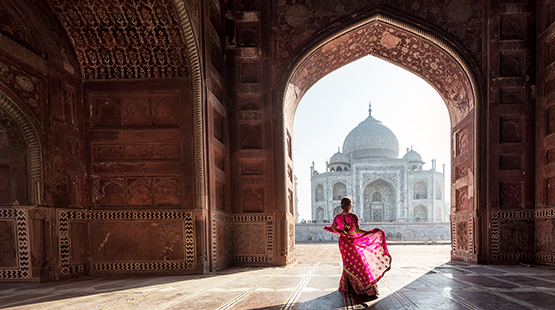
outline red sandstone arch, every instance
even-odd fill
[[[433,32],[411,23],[381,12],[375,12],[339,29],[332,29],[322,34],[303,48],[281,76],[279,89],[277,95],[277,112],[281,117],[281,128],[278,132],[281,150],[278,165],[281,201],[285,204],[287,190],[293,186],[287,178],[286,172],[293,167],[292,159],[286,155],[285,137],[292,135],[293,122],[296,109],[301,99],[311,86],[327,74],[351,62],[368,55],[373,55],[399,66],[421,77],[436,89],[446,104],[450,117],[452,129],[451,135],[452,209],[451,219],[452,227],[452,259],[472,262],[478,262],[474,244],[480,238],[474,231],[476,219],[475,212],[477,205],[477,178],[479,167],[478,156],[478,118],[480,106],[480,88],[470,62],[464,55],[461,48],[450,42],[439,32]]]
[[[27,204],[32,205],[43,205],[44,190],[42,151],[41,143],[38,132],[28,116],[17,104],[0,89],[0,108],[10,117],[11,117],[17,126],[21,130],[26,146],[26,161],[27,177]]]

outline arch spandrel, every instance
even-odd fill
[[[440,40],[433,41],[432,34],[429,39],[402,27],[407,25],[396,25],[380,20],[374,20],[350,30],[321,44],[299,63],[288,82],[285,100],[284,112],[290,120],[300,100],[310,87],[323,77],[349,63],[369,55],[380,58],[403,68],[421,77],[436,89],[445,102],[453,125],[458,123],[475,108],[475,94],[477,85],[473,85],[473,76],[462,62],[462,55],[455,53],[455,48]],[[294,104],[288,108],[287,104]]]

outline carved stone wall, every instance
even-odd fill
[[[537,1],[537,48],[535,58],[537,84],[536,95],[536,107],[535,112],[536,118],[535,129],[536,157],[535,166],[536,170],[535,179],[535,224],[534,228],[535,250],[535,259],[538,263],[555,265],[555,247],[554,232],[555,215],[554,211],[555,203],[555,159],[555,98],[554,94],[555,88],[555,53],[555,39],[555,27],[555,1],[549,0]]]
[[[196,268],[195,237],[192,211],[174,210],[146,211],[82,211],[62,209],[57,209],[57,226],[59,237],[59,270],[62,277],[73,276],[80,273],[105,274],[111,273],[160,272],[170,271],[175,272],[191,272]]]

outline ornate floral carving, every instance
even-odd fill
[[[90,0],[77,2],[60,0],[49,0],[51,6],[68,32],[68,36],[72,39],[77,56],[80,61],[85,79],[109,79],[164,78],[183,77],[189,75],[189,67],[184,53],[186,49],[176,12],[171,1],[142,0],[131,2],[119,0],[112,1],[108,4],[98,0]]]
[[[277,23],[277,47],[280,63],[293,54],[295,50],[314,35],[333,24],[340,25],[347,17],[352,20],[359,12],[363,12],[377,3],[382,7],[393,10],[418,19],[425,20],[435,26],[446,30],[471,51],[475,58],[480,60],[482,33],[482,22],[479,13],[482,9],[483,3],[473,2],[471,6],[468,0],[446,1],[435,1],[431,4],[424,6],[409,0],[383,0],[371,2],[366,1],[355,1],[347,2],[339,0],[326,1],[292,0],[274,1],[274,10]]]
[[[263,212],[264,210],[264,190],[262,189],[246,189],[243,196],[244,202],[244,211],[247,212]]]
[[[456,201],[455,203],[457,212],[468,209],[468,187],[464,187],[456,190]]]

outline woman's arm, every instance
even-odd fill
[[[358,227],[357,225],[354,229],[356,233],[363,234],[367,233],[368,231],[363,230]]]

